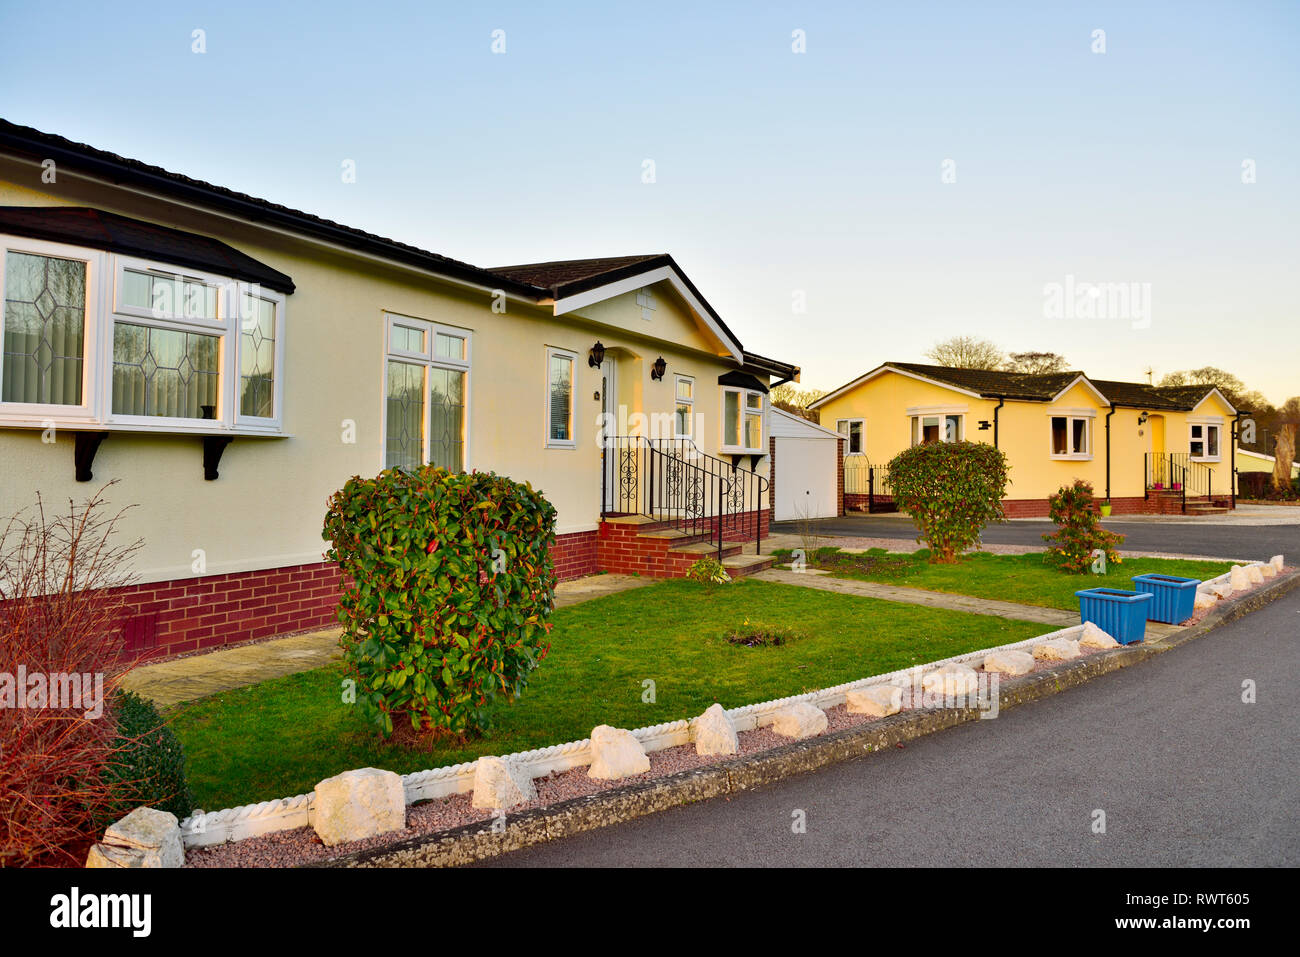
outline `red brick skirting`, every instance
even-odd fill
[[[599,569],[597,564],[598,530],[594,530],[559,535],[552,550],[557,580],[564,581],[596,573]]]

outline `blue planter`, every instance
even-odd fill
[[[1094,588],[1075,592],[1080,601],[1081,621],[1093,623],[1106,632],[1119,643],[1125,645],[1142,641],[1144,637],[1147,618],[1147,609],[1153,598],[1152,594],[1126,591],[1108,588]]]
[[[1156,574],[1144,574],[1132,578],[1137,592],[1152,594],[1152,600],[1147,606],[1148,619],[1167,623],[1176,624],[1191,618],[1194,612],[1196,590],[1201,580]]]

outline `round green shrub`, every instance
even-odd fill
[[[390,469],[371,479],[355,477],[330,498],[322,536],[332,543],[325,555],[343,571],[339,614],[345,662],[363,712],[385,735],[393,733],[395,720],[406,720],[415,731],[441,729],[457,734],[486,729],[492,705],[500,695],[512,699],[524,690],[529,675],[549,651],[549,616],[554,604],[555,575],[551,550],[557,511],[532,487],[492,473],[462,473],[431,466],[411,471]]]
[[[954,563],[961,552],[977,544],[983,529],[988,523],[1006,521],[1002,503],[1008,479],[1006,457],[998,448],[981,443],[960,441],[926,443],[910,447],[893,458],[888,466],[895,502],[909,513],[918,529],[919,539],[929,546],[931,563]]]
[[[115,821],[137,807],[145,806],[173,813],[179,820],[187,817],[194,808],[194,799],[186,778],[184,750],[177,736],[160,715],[153,702],[132,692],[118,690],[112,711],[117,723],[117,736],[113,744],[114,756],[105,772],[105,780],[121,798],[107,817]]]

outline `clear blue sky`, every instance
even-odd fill
[[[314,3],[19,4],[0,6],[0,116],[487,266],[538,260],[670,251],[750,349],[802,365],[805,385],[831,387],[887,359],[918,361],[934,340],[960,333],[986,336],[1008,349],[1053,349],[1098,378],[1136,378],[1209,363],[1227,368],[1276,402],[1300,391],[1300,82],[1300,3],[908,3],[876,4]],[[1122,319],[1063,320],[1044,317],[1044,284],[1075,281],[1151,284],[1150,327]],[[191,30],[206,30],[206,54],[191,53]],[[506,54],[490,52],[492,30],[506,31]],[[342,160],[357,162],[357,183],[341,182]],[[1243,159],[1255,160],[1257,183],[1241,183]],[[807,53],[792,53],[792,30],[805,30]],[[944,159],[956,161],[956,183],[940,182]],[[1092,53],[1092,30],[1105,29],[1106,53]],[[656,183],[642,184],[642,160],[655,161]],[[807,295],[807,313],[791,311],[796,289]]]

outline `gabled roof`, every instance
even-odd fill
[[[151,259],[255,283],[280,292],[292,293],[295,285],[290,277],[216,239],[85,207],[26,207],[0,206],[0,232],[77,245]]]
[[[1026,374],[1000,370],[958,368],[912,363],[888,362],[830,392],[809,406],[814,409],[881,374],[890,371],[939,384],[975,397],[1050,402],[1077,381],[1084,382],[1106,404],[1183,411],[1191,411],[1217,389],[1210,385],[1166,387],[1116,381],[1091,379],[1080,371],[1040,374]]]

